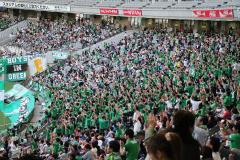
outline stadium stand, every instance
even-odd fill
[[[89,6],[90,7],[96,4],[97,2],[94,0],[75,0],[71,2],[71,5],[74,6],[84,6],[82,7],[86,6]]]
[[[14,40],[10,43],[0,46],[0,56],[7,56],[24,55],[38,53],[46,60],[51,51],[57,51],[62,54],[67,50],[69,55],[66,59],[56,60],[49,65],[45,71],[35,74],[22,83],[32,90],[41,108],[41,116],[35,123],[27,123],[22,129],[15,127],[8,129],[6,135],[0,135],[0,158],[10,159],[79,160],[223,160],[240,160],[240,22],[240,10],[236,9],[240,4],[239,0],[157,1],[153,3],[149,1],[71,0],[47,0],[40,3],[55,5],[69,5],[77,11],[70,13],[44,13],[37,12],[38,20],[26,20],[27,26],[14,29]],[[161,15],[150,14],[160,10],[169,15],[169,19]],[[126,13],[117,17],[115,10],[123,13],[126,8]],[[94,11],[95,15],[86,15],[87,10]],[[26,15],[28,11],[23,11],[18,13]],[[34,61],[35,66],[39,67],[38,61]],[[9,12],[15,12],[19,10],[9,9]],[[149,12],[145,17],[144,10]],[[101,15],[99,7],[104,11]],[[179,18],[178,13],[185,16]],[[27,2],[31,0],[18,0]]]
[[[125,3],[121,5],[121,7],[126,8],[143,8],[147,5],[149,4],[146,2],[127,2],[129,3]]]
[[[158,8],[165,9],[170,7],[174,4],[176,3],[173,2],[154,2],[156,3],[151,3],[144,8]]]
[[[69,5],[71,1],[72,3],[72,0],[71,0],[48,0],[43,3],[48,4],[52,4],[65,5]]]
[[[0,17],[0,31],[2,31],[10,27],[23,20],[23,18],[19,18],[15,17],[11,18],[7,17]]]
[[[239,7],[240,5],[240,4],[238,0],[233,0],[231,1],[226,1],[224,2],[224,6],[235,7]]]
[[[96,5],[94,6],[99,7],[113,7],[114,8],[119,6],[124,3],[120,1],[103,1],[96,3]]]
[[[191,9],[197,7],[199,7],[197,6],[201,4],[201,3],[197,1],[184,1],[177,3],[170,8],[176,9],[174,8],[185,9],[183,8],[187,9]]]

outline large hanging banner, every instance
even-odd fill
[[[199,18],[214,19],[232,19],[233,17],[233,9],[202,9],[200,10],[193,10],[193,15],[195,18]]]
[[[0,109],[0,110],[10,121],[10,125],[8,125],[10,128],[23,122],[29,120],[31,114],[33,113],[35,104],[35,99],[31,91],[19,84],[15,84],[12,89],[8,91],[5,93],[6,103],[4,107]]]
[[[0,109],[4,107],[4,79],[5,67],[5,63],[3,59],[0,59]]]
[[[3,108],[4,104],[4,80],[0,80],[0,109]]]
[[[44,4],[28,3],[23,3],[13,2],[4,1],[0,2],[0,7],[13,8],[32,10],[50,11],[61,12],[70,12],[71,9],[70,6],[66,5],[52,5]]]
[[[47,63],[46,58],[42,57],[37,57],[35,58],[31,60],[30,59],[28,63],[29,67],[30,75],[32,76],[38,73],[40,73],[46,70],[47,68]]]
[[[19,57],[11,57],[6,59],[6,68],[7,80],[10,81],[17,81],[26,80],[27,78],[28,62],[28,57],[26,56],[23,56]]]

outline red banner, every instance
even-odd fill
[[[124,10],[123,11],[123,15],[126,16],[142,16],[142,10],[132,10],[126,9]]]
[[[193,13],[194,17],[199,18],[211,18],[222,19],[226,19],[233,18],[233,10],[231,9],[214,9],[212,10],[208,9],[206,10],[193,10]]]
[[[119,14],[119,10],[118,9],[104,8],[100,8],[100,14],[113,15],[118,15]]]

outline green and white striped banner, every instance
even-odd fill
[[[3,108],[4,104],[4,80],[0,80],[0,110]]]
[[[3,107],[4,105],[4,80],[5,66],[5,61],[2,59],[0,59],[0,112]]]

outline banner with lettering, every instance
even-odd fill
[[[233,9],[203,9],[201,10],[193,10],[193,16],[196,18],[201,18],[205,19],[203,18],[209,19],[207,18],[212,19],[232,19],[233,17]]]
[[[119,14],[119,10],[118,9],[110,8],[100,8],[100,14],[109,15],[118,15]]]
[[[126,16],[142,16],[142,10],[134,10],[128,9],[124,9],[123,11],[123,15]]]
[[[36,10],[47,11],[64,12],[70,12],[71,10],[70,6],[64,5],[50,5],[44,4],[28,3],[23,3],[13,2],[5,1],[1,1],[0,3],[0,7],[11,8],[25,9],[30,10]]]
[[[19,81],[26,80],[27,78],[28,62],[28,56],[20,56],[18,57],[9,57],[5,59],[6,63],[6,79],[9,81]]]

